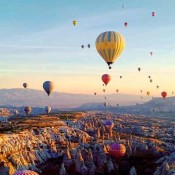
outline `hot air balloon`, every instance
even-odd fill
[[[119,91],[117,88],[116,92],[118,93]]]
[[[103,92],[105,92],[105,89],[103,89]]]
[[[128,23],[126,22],[124,24],[126,28],[128,25]]]
[[[75,26],[77,25],[77,21],[75,19],[73,22],[74,27]]]
[[[120,159],[121,158],[125,155],[126,151],[126,149],[124,145],[122,144],[115,143],[110,146],[109,155],[114,158],[116,159]]]
[[[114,124],[111,120],[107,120],[105,123],[106,128],[108,129],[109,135],[111,138],[112,136],[112,129],[114,126]]]
[[[141,93],[144,91],[140,90]]]
[[[156,12],[152,12],[152,13],[153,18],[156,14]]]
[[[88,48],[90,48],[90,44],[88,44]]]
[[[31,113],[32,111],[32,110],[31,106],[25,106],[24,109],[24,111],[27,115]]]
[[[109,67],[110,70],[111,68],[111,64],[113,64],[120,55],[124,49],[125,47],[125,38],[124,40],[123,36],[116,32],[111,31],[107,31],[107,32],[102,33],[97,37],[96,42],[96,48],[101,57],[105,60]]]
[[[174,93],[175,92],[172,92],[172,96]]]
[[[119,105],[120,104],[117,104],[117,108]]]
[[[161,94],[161,96],[165,99],[167,95],[167,92],[163,91]]]
[[[105,99],[107,98],[105,97],[104,97]]]
[[[96,96],[97,94],[95,91],[94,95]]]
[[[28,84],[27,83],[23,83],[23,87],[26,88],[28,87]]]
[[[107,102],[104,102],[104,107],[107,107],[108,103],[107,105]]]
[[[47,81],[43,83],[43,88],[48,95],[48,97],[53,90],[54,88],[54,83],[51,81]]]
[[[150,79],[151,84],[152,83],[152,79]]]
[[[84,45],[81,45],[82,49],[84,48]]]
[[[152,76],[148,76],[149,80],[151,77]]]
[[[158,90],[159,87],[160,86],[156,86]]]
[[[108,74],[104,74],[103,76],[102,74],[102,80],[106,86],[110,81],[111,79],[111,76]]]
[[[45,112],[48,114],[51,112],[52,108],[50,106],[46,106],[45,108]]]
[[[151,57],[153,54],[153,52],[150,52]]]
[[[147,95],[150,96],[150,92],[148,91],[147,90]]]
[[[33,171],[29,170],[22,170],[18,171],[12,174],[13,175],[39,175],[39,174]]]
[[[120,76],[120,79],[122,79],[122,76]]]
[[[141,70],[141,68],[138,68],[139,73]]]

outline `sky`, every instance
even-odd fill
[[[36,89],[42,89],[42,85],[44,81],[49,80],[55,82],[55,91],[59,92],[72,93],[92,94],[95,92],[102,94],[102,85],[101,76],[106,73],[110,74],[112,78],[107,88],[107,93],[115,93],[116,89],[119,89],[120,93],[139,95],[141,89],[145,95],[148,90],[152,96],[160,96],[161,91],[167,91],[170,97],[173,90],[175,93],[175,49],[175,22],[174,24],[175,13],[174,9],[175,5],[175,0],[143,0],[111,0],[76,0],[72,1],[68,0],[24,0],[0,0],[0,88],[22,88],[22,84],[27,81],[29,88]],[[115,31],[121,33],[124,37],[126,41],[126,47],[121,55],[113,65],[110,71],[107,65],[97,52],[95,45],[95,41],[98,35],[106,31]],[[72,21],[77,19],[78,25],[73,27]],[[153,83],[149,83],[148,75],[152,77]],[[157,12],[154,18],[150,15],[153,11]],[[124,22],[128,22],[128,28],[124,27]],[[87,48],[87,44],[91,44],[91,49]],[[139,66],[142,69],[140,73],[137,70]],[[83,50],[80,45],[86,45]],[[154,56],[149,56],[152,50]],[[155,89],[158,84],[160,89]],[[122,74],[122,79],[119,78]]]

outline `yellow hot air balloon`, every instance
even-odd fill
[[[77,25],[77,21],[75,19],[73,22],[74,27],[75,26]]]
[[[149,90],[147,93],[148,97],[150,94]]]
[[[111,68],[111,66],[109,65],[113,64],[120,55],[124,49],[125,47],[125,40],[123,36],[117,32],[112,31],[109,31],[102,33],[97,37],[96,42],[96,48],[101,57],[105,60],[109,67],[110,70]]]

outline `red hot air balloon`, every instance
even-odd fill
[[[102,77],[102,80],[106,86],[110,81],[111,79],[111,76],[108,74],[104,74]]]
[[[153,18],[156,14],[156,12],[152,12],[152,13]]]
[[[161,94],[164,99],[166,98],[167,94],[167,92],[163,91]]]
[[[126,22],[124,24],[126,28],[128,25],[128,23]]]

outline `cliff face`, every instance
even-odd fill
[[[39,172],[41,171],[37,168],[37,165],[39,165],[43,163],[49,158],[55,158],[61,155],[62,155],[62,153],[61,149],[67,148],[66,147],[69,138],[76,138],[77,134],[79,135],[83,135],[88,138],[90,136],[89,135],[78,129],[72,128],[70,128],[60,121],[60,123],[56,123],[61,126],[38,128],[34,128],[29,130],[25,130],[19,133],[13,134],[1,134],[0,137],[0,159],[1,161],[5,161],[5,163],[9,168],[10,166],[10,175],[16,171],[17,170],[30,169]]]

